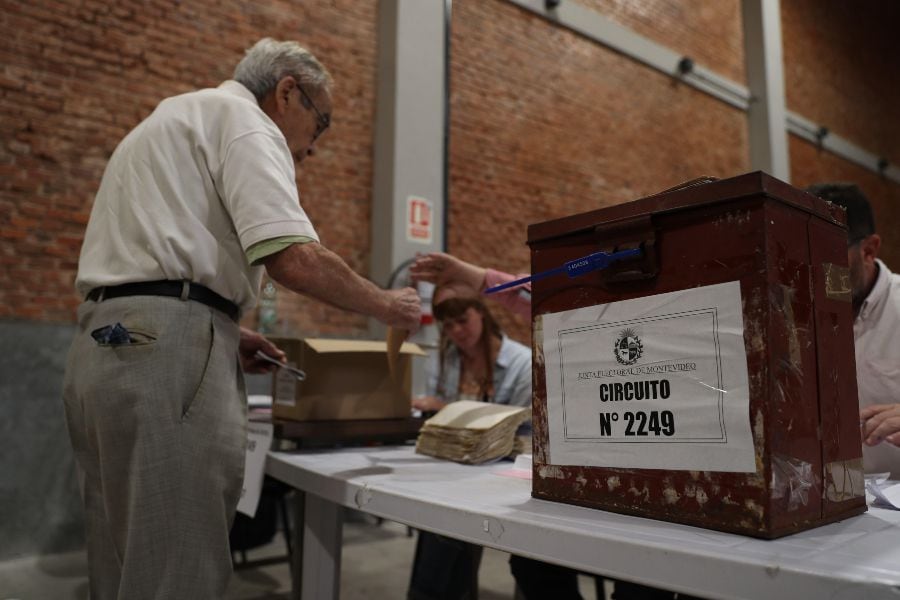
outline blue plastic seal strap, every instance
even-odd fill
[[[642,251],[638,248],[609,253],[605,252],[598,252],[566,262],[564,265],[523,278],[486,289],[483,294],[490,294],[531,282],[537,281],[557,274],[566,273],[571,279],[594,271],[606,268],[614,262],[632,257],[640,256]]]

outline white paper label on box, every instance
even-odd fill
[[[247,429],[248,441],[245,458],[244,479],[237,510],[250,517],[254,517],[257,509],[263,483],[266,457],[273,438],[273,427],[271,423],[258,423],[250,422]]]
[[[543,350],[545,359],[549,437],[549,460],[550,464],[628,468],[741,472],[755,472],[756,464],[750,424],[748,375],[743,334],[742,306],[739,281],[543,315]]]
[[[296,391],[297,379],[295,375],[289,371],[282,369],[278,369],[275,374],[275,378],[273,394],[274,403],[294,407],[296,404]],[[288,362],[288,366],[297,367],[296,363],[292,362]]]

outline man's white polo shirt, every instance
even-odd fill
[[[206,89],[169,98],[160,103],[153,113],[126,136],[113,153],[96,196],[81,253],[75,286],[83,297],[94,287],[153,280],[188,280],[200,284],[235,302],[245,311],[254,307],[264,267],[250,267],[244,252],[256,243],[281,236],[304,236],[319,240],[314,228],[299,203],[293,159],[282,132],[261,109],[251,91],[235,81],[227,81],[214,89]]]

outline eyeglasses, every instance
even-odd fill
[[[309,95],[305,91],[298,81],[295,79],[298,89],[304,100],[304,105],[308,104],[307,108],[311,108],[314,112],[316,116],[316,129],[313,135],[313,143],[330,125],[330,115],[321,113],[313,102]]]

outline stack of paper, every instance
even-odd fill
[[[457,401],[449,404],[423,425],[417,441],[416,452],[467,464],[478,464],[508,455],[512,452],[518,426],[530,418],[530,408],[519,407],[471,401]]]

